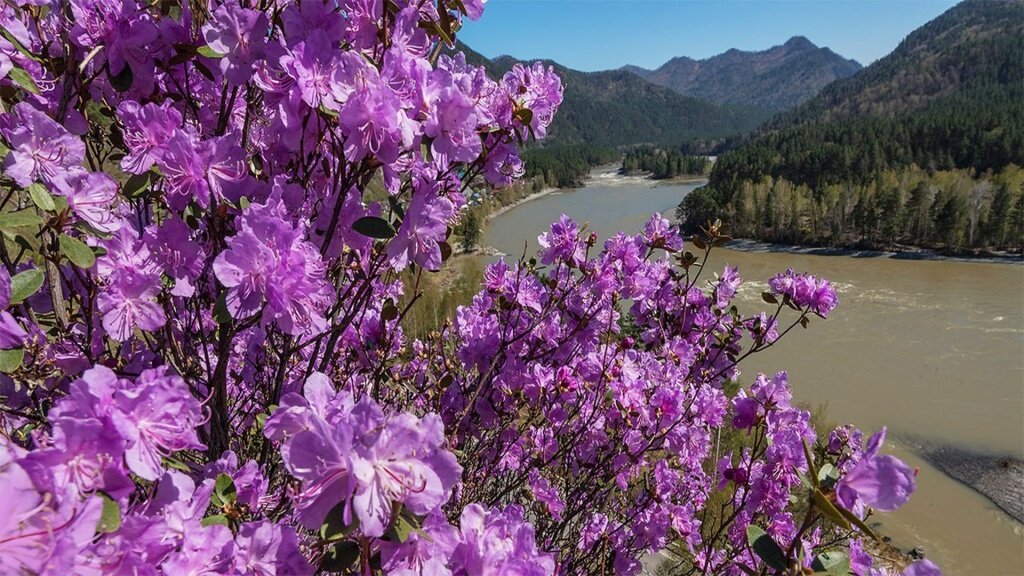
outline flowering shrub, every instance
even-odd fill
[[[497,81],[446,50],[465,19],[480,17],[483,0],[356,0],[202,4],[127,0],[17,0],[0,8],[0,138],[3,158],[0,260],[0,572],[44,574],[237,573],[553,574],[637,573],[645,557],[671,547],[681,570],[696,573],[879,573],[860,539],[873,536],[863,520],[874,510],[892,510],[908,500],[915,477],[902,462],[880,454],[884,431],[862,448],[860,432],[842,427],[821,438],[791,399],[784,372],[741,389],[738,363],[812,317],[825,317],[839,302],[829,282],[789,271],[772,279],[764,297],[774,308],[745,317],[731,303],[742,283],[733,267],[710,281],[700,263],[722,238],[714,226],[691,254],[668,222],[656,215],[638,236],[616,235],[596,254],[597,239],[564,216],[541,239],[540,259],[489,266],[481,292],[443,330],[420,342],[405,338],[401,321],[420,296],[397,276],[437,270],[452,253],[447,238],[466,207],[463,192],[471,183],[505,186],[523,173],[516,145],[544,137],[562,98],[562,85],[549,67],[518,65]],[[916,563],[906,574],[930,574],[930,563]],[[741,441],[726,451],[722,434]]]

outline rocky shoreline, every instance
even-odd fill
[[[921,456],[946,474],[983,495],[1018,522],[1024,523],[1024,462],[1016,458],[977,454],[951,446],[924,446],[920,452]]]
[[[736,239],[726,245],[730,249],[747,252],[770,252],[830,256],[846,256],[858,258],[886,258],[908,260],[950,261],[960,262],[1024,264],[1024,255],[998,252],[985,252],[978,255],[947,255],[931,250],[920,248],[909,248],[898,251],[885,251],[851,248],[823,247],[777,244],[747,239]]]

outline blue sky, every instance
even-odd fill
[[[675,55],[703,59],[730,49],[761,50],[783,43],[793,35],[801,35],[844,56],[866,65],[889,53],[908,34],[957,3],[949,0],[488,0],[483,17],[478,22],[468,22],[458,37],[472,48],[491,58],[505,53],[522,59],[549,58],[571,68],[589,71],[617,68],[628,63],[654,69]]]

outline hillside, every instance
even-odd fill
[[[633,74],[620,70],[587,73],[570,69],[548,60],[561,77],[565,88],[564,101],[549,132],[548,145],[581,144],[612,147],[642,143],[666,143],[675,145],[691,140],[721,138],[749,132],[769,117],[769,112],[746,106],[722,105],[680,95],[669,89],[652,84]],[[460,44],[459,49],[466,53],[468,62],[485,66],[492,75],[500,76],[518,61],[506,55],[490,60]]]
[[[1024,165],[1024,3],[1020,0],[980,0],[961,3],[909,35],[894,51],[850,78],[830,84],[819,95],[790,112],[775,117],[743,145],[718,159],[709,186],[685,201],[680,213],[692,225],[711,212],[730,218],[738,235],[789,242],[884,246],[905,243],[957,250],[1021,245],[1021,186],[1015,169],[1006,177],[1007,167]]]
[[[860,64],[814,44],[804,37],[796,36],[782,45],[758,52],[750,52],[733,49],[708,59],[696,60],[685,57],[674,58],[655,70],[647,70],[633,66],[621,68],[655,84],[669,88],[681,94],[718,103],[750,106],[776,111],[790,109],[812,97],[833,81],[851,76],[861,69]]]

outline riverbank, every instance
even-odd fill
[[[502,206],[488,214],[485,220],[485,223],[524,203],[540,198],[561,190],[561,188],[553,188],[546,188],[517,200],[509,204]]]
[[[952,478],[980,493],[1018,522],[1024,523],[1024,461],[1015,458],[974,453],[956,447],[924,444],[918,451],[924,459]]]
[[[1024,255],[998,252],[984,252],[977,255],[946,255],[932,250],[920,248],[910,248],[898,251],[888,251],[868,250],[852,248],[823,247],[777,244],[747,239],[735,239],[726,246],[731,249],[744,252],[760,253],[764,252],[809,255],[832,256],[844,256],[856,258],[883,258],[901,260],[948,261],[957,262],[1024,264]]]
[[[708,176],[697,174],[680,175],[668,178],[655,178],[651,172],[637,171],[627,172],[620,167],[617,171],[618,175],[625,178],[639,179],[654,182],[654,186],[665,186],[687,184],[706,181]]]

